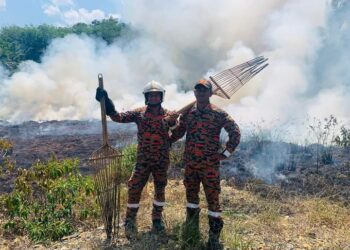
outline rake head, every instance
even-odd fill
[[[89,157],[90,164],[94,170],[94,180],[95,190],[97,194],[97,200],[100,206],[107,236],[107,240],[110,240],[112,236],[118,235],[119,231],[120,213],[120,186],[122,179],[120,175],[121,171],[122,158],[122,154],[117,150],[105,143],[105,145],[93,152],[90,158]]]
[[[95,173],[105,167],[105,166],[113,164],[122,156],[120,152],[116,149],[107,144],[106,144],[101,147],[92,153],[89,159],[91,165],[95,172]]]
[[[251,60],[236,66],[232,68],[227,69],[215,75],[209,77],[210,80],[213,86],[213,94],[214,94],[226,99],[230,99],[236,91],[266,67],[269,65],[265,62],[269,59],[263,57],[262,55],[258,57]]]

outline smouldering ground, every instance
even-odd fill
[[[228,249],[343,249],[350,249],[350,208],[324,198],[293,196],[288,196],[284,194],[276,187],[264,185],[264,195],[258,192],[251,192],[255,187],[251,186],[240,191],[228,185],[222,180],[223,187],[221,197],[225,224],[222,236],[222,240]],[[159,237],[150,233],[153,190],[151,182],[144,191],[138,218],[139,232],[139,238],[136,242],[131,243],[125,239],[122,229],[117,245],[107,249],[180,249],[179,236],[179,228],[185,217],[185,197],[182,182],[178,180],[171,180],[167,188],[167,204],[164,215],[168,233],[167,237]],[[0,245],[0,249],[34,249],[106,249],[103,244],[104,235],[101,227],[88,229],[77,233],[60,242],[52,243],[49,247],[29,245],[27,239],[18,237],[15,241],[4,240]],[[207,211],[203,192],[201,192],[201,230],[204,242],[206,241],[208,229],[207,222]],[[262,185],[258,183],[250,185]]]

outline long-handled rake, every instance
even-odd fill
[[[209,80],[212,84],[213,88],[212,92],[216,95],[226,99],[230,99],[233,95],[236,92],[246,83],[266,67],[269,65],[265,62],[269,59],[262,57],[264,56],[260,56],[253,59],[232,68],[227,69],[219,73],[209,77]],[[179,114],[183,114],[187,112],[195,103],[194,101],[176,112]]]
[[[103,134],[103,146],[93,152],[89,159],[91,164],[94,169],[94,183],[97,196],[97,200],[100,206],[107,237],[107,241],[111,241],[116,235],[117,238],[119,233],[120,213],[120,194],[121,174],[122,154],[116,149],[110,146],[108,142],[107,126],[105,104],[104,96],[100,103],[101,107],[102,128]],[[103,80],[102,73],[98,75],[99,87],[103,88]]]

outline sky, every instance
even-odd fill
[[[12,25],[17,25],[21,26],[28,25],[50,24],[63,26],[67,25],[71,25],[78,22],[84,22],[88,23],[95,19],[107,18],[111,16],[116,17],[120,17],[121,5],[121,1],[105,0],[101,1],[91,0],[0,0],[0,27]]]
[[[131,25],[138,35],[131,41],[121,41],[108,45],[100,40],[82,35],[69,35],[63,38],[54,39],[45,52],[40,63],[29,61],[23,62],[16,73],[10,76],[0,64],[0,119],[9,121],[79,119],[99,118],[99,107],[94,98],[98,73],[103,73],[107,90],[119,111],[128,110],[144,105],[143,88],[148,81],[155,80],[162,83],[166,90],[164,106],[170,109],[179,109],[194,98],[191,90],[196,80],[213,74],[261,55],[269,58],[269,66],[238,91],[231,100],[226,101],[214,96],[212,101],[225,110],[243,126],[250,124],[268,128],[277,134],[282,125],[294,134],[294,138],[302,138],[301,133],[308,133],[304,121],[315,118],[322,120],[332,115],[349,125],[350,117],[350,33],[349,28],[350,4],[348,0],[216,0],[177,0],[89,1],[67,0],[36,1],[0,0],[0,25],[25,25],[45,23],[60,25],[71,25],[78,21],[85,22],[112,15]],[[279,134],[287,135],[285,130]]]

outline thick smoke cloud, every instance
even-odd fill
[[[203,0],[191,1],[179,0],[170,2],[157,0],[145,1],[124,1],[122,15],[123,19],[137,29],[139,36],[127,44],[120,43],[109,46],[100,41],[83,36],[79,37],[72,35],[53,41],[40,64],[28,61],[22,64],[19,72],[9,77],[0,70],[1,84],[0,118],[15,121],[33,119],[37,120],[58,119],[86,119],[99,117],[99,107],[93,98],[99,71],[104,74],[106,88],[119,110],[128,109],[143,105],[142,89],[145,83],[154,79],[166,85],[165,107],[176,109],[193,99],[193,93],[183,93],[191,88],[195,80],[235,65],[259,55],[269,57],[270,66],[240,90],[232,100],[227,101],[217,98],[213,100],[235,117],[241,125],[261,120],[279,120],[282,124],[311,116],[325,117],[333,114],[341,119],[349,119],[350,110],[346,108],[349,103],[349,53],[349,24],[346,18],[349,14],[349,3],[340,1],[315,0],[305,1],[299,0],[233,1],[223,0],[215,1]]]
[[[1,98],[0,117],[11,121],[65,119],[81,119],[98,118],[100,114],[98,103],[94,100],[95,90],[97,86],[97,74],[102,71],[105,81],[105,87],[119,110],[125,108],[129,109],[144,105],[142,90],[145,83],[153,79],[166,80],[160,76],[159,62],[164,60],[164,67],[168,66],[171,70],[172,64],[166,65],[166,59],[162,54],[162,49],[152,48],[146,42],[142,43],[142,47],[133,46],[124,50],[116,45],[108,46],[103,42],[84,36],[71,35],[61,39],[56,39],[49,47],[40,64],[31,61],[27,61],[21,64],[19,71],[9,78],[3,76],[0,93]],[[167,84],[167,96],[177,96],[176,100],[184,103],[192,99],[192,94],[181,94],[175,85]],[[174,107],[179,104],[172,100],[168,101]],[[138,56],[144,52],[142,57]]]
[[[350,7],[350,2],[345,0],[333,1],[333,9],[330,11],[327,25],[322,34],[323,41],[322,46],[319,50],[313,65],[312,66],[312,76],[311,81],[315,84],[309,84],[306,94],[314,97],[308,102],[308,112],[320,116],[326,112],[345,117],[350,118],[350,70],[350,29],[349,25]]]

